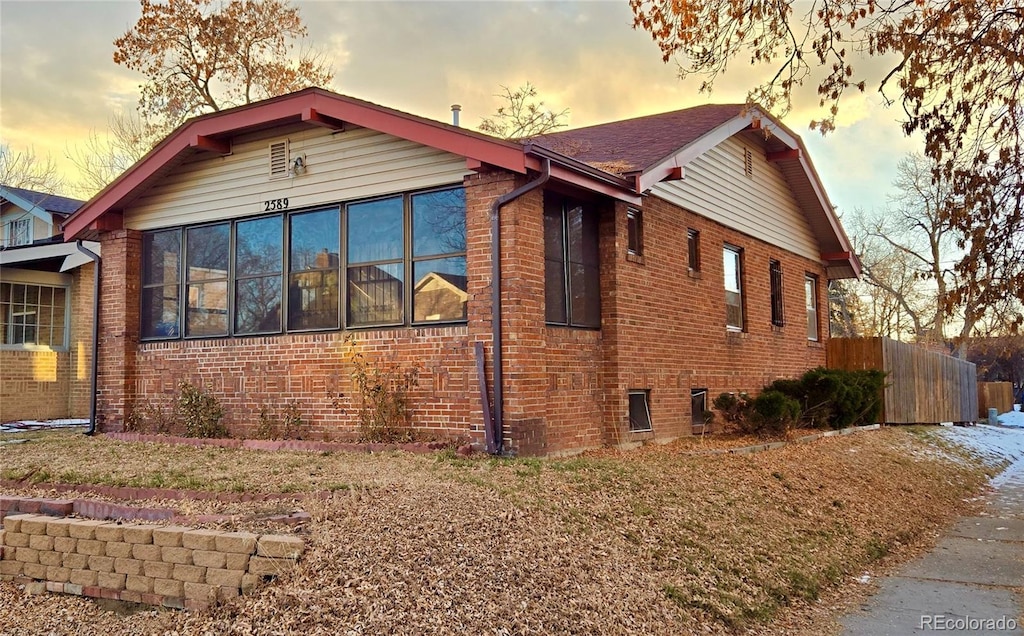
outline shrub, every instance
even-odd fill
[[[184,423],[186,437],[210,438],[228,437],[228,432],[225,426],[220,421],[224,413],[223,408],[215,396],[183,379],[179,384],[179,396],[177,402],[177,410]]]
[[[360,397],[360,403],[358,415],[361,440],[372,442],[410,441],[412,437],[408,398],[409,391],[417,385],[420,368],[418,363],[404,368],[396,362],[367,359],[362,353],[354,353],[351,357],[353,368],[351,376]]]
[[[755,431],[749,417],[750,413],[750,403],[746,393],[736,393],[723,392],[712,401],[713,406],[722,416],[724,420],[743,432],[750,433]]]
[[[777,390],[765,390],[749,403],[751,412],[749,417],[756,432],[760,433],[783,434],[793,427],[799,422],[801,415],[801,407],[798,401]]]
[[[291,401],[283,408],[276,410],[271,406],[266,404],[261,404],[259,412],[259,423],[254,433],[256,438],[265,440],[280,439],[302,439],[308,435],[308,424],[302,419],[300,410],[297,402]]]
[[[818,367],[808,371],[798,380],[788,379],[778,380],[764,389],[782,393],[797,401],[803,408],[803,425],[815,428],[830,427],[836,429],[872,423],[878,419],[881,407],[881,393],[884,386],[884,372],[876,370],[859,370],[851,371]]]
[[[177,421],[176,404],[173,397],[166,396],[162,403],[153,399],[148,399],[143,403],[134,403],[124,420],[124,432],[131,432],[169,434],[173,432]]]

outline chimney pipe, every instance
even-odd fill
[[[461,105],[457,104],[451,105],[452,119],[452,125],[459,127],[459,114],[461,110]]]

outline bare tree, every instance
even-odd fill
[[[66,148],[65,155],[78,169],[79,179],[72,187],[78,195],[88,198],[99,191],[129,168],[157,144],[165,131],[153,126],[148,126],[136,113],[118,113],[110,117],[108,129],[104,135],[93,129],[84,145]]]
[[[553,112],[545,108],[544,101],[537,99],[537,88],[527,81],[524,85],[513,90],[506,86],[502,86],[503,94],[496,95],[504,100],[504,104],[500,106],[492,117],[484,118],[478,127],[483,132],[505,139],[523,139],[541,135],[566,126],[569,109],[565,109],[559,112]]]
[[[52,158],[48,156],[44,159],[37,157],[33,148],[15,152],[9,144],[3,143],[0,146],[0,185],[25,189],[52,194],[61,194],[64,189],[64,182],[57,167]]]

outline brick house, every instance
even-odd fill
[[[0,354],[0,421],[29,420],[88,417],[90,410],[94,273],[93,261],[86,251],[99,252],[98,243],[84,242],[81,251],[78,243],[64,243],[59,225],[84,202],[78,200],[26,189],[0,185]]]
[[[144,400],[173,393],[179,377],[209,386],[227,408],[227,423],[236,436],[255,427],[260,407],[295,401],[316,435],[334,438],[353,431],[357,407],[341,352],[344,337],[371,358],[423,366],[411,403],[414,426],[427,435],[469,438],[495,452],[550,454],[688,435],[701,423],[707,395],[726,390],[758,390],[765,382],[825,364],[827,280],[857,276],[859,266],[799,138],[768,115],[736,105],[706,106],[510,142],[315,88],[190,120],[70,218],[64,226],[67,237],[99,240],[103,245],[101,338],[99,343],[98,426],[117,431],[128,413]]]

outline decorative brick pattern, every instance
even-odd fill
[[[200,610],[250,591],[265,578],[279,575],[294,566],[304,549],[304,542],[295,536],[197,530],[181,526],[115,525],[100,521],[57,518],[31,514],[14,514],[3,518],[3,528],[0,532],[0,578],[39,585],[39,590],[196,610]]]

